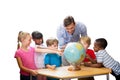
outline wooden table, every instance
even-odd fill
[[[64,80],[62,79],[76,78],[80,78],[93,76],[102,75],[106,75],[106,79],[109,80],[109,72],[110,74],[111,70],[107,68],[95,68],[89,67],[81,66],[81,70],[77,71],[68,71],[68,67],[71,67],[69,66],[62,66],[64,67],[59,67],[54,70],[48,69],[42,69],[38,70],[38,73],[41,75],[47,76],[55,78],[58,78]]]

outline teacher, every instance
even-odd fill
[[[75,22],[74,18],[71,16],[67,16],[64,20],[62,25],[60,25],[57,29],[57,36],[59,43],[59,48],[64,49],[65,49],[66,45],[70,42],[78,42],[81,36],[86,36],[87,34],[87,29],[85,25],[83,23],[79,22]],[[62,62],[64,66],[68,66],[69,64],[64,57],[63,55],[62,60]]]

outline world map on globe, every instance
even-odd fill
[[[84,60],[85,56],[85,49],[84,49],[82,44],[77,42],[70,42],[72,43],[68,43],[64,51],[64,56],[67,61],[71,64],[78,64]]]

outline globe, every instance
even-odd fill
[[[84,49],[82,44],[77,42],[70,42],[72,43],[68,43],[65,49],[63,54],[64,54],[65,59],[71,64],[75,64],[73,65],[78,64],[79,64],[84,60],[85,56],[85,49]]]

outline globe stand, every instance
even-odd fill
[[[86,53],[84,48],[82,44],[77,42],[70,42],[72,43],[68,43],[64,50],[64,54],[63,55],[68,62],[68,64],[69,62],[72,66],[67,69],[70,71],[77,71],[81,70],[81,68],[80,63],[84,60],[85,56],[85,52]]]
[[[81,68],[79,64],[75,65],[71,65],[68,69],[68,71],[77,71],[81,70]]]

